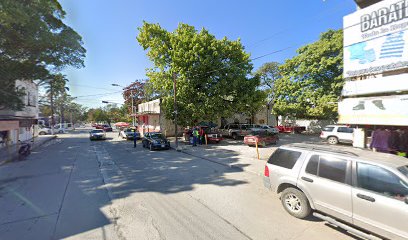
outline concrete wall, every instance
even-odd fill
[[[306,131],[313,133],[319,133],[323,127],[327,125],[336,124],[336,122],[332,120],[313,120],[299,119],[295,119],[279,116],[278,121],[278,125],[287,125],[300,126],[304,126],[306,127]]]
[[[268,109],[266,105],[265,107],[255,114],[253,124],[263,124],[267,125],[276,126],[277,124],[275,116],[271,113],[271,109]],[[230,123],[249,123],[251,120],[251,116],[240,113],[235,113],[232,117],[226,118],[222,121],[221,119],[217,121],[218,126],[224,125]]]
[[[165,118],[164,114],[165,113],[161,112],[160,117],[160,127],[162,132],[168,137],[174,137],[175,135],[175,125],[173,121]],[[184,127],[180,126],[178,126],[178,136],[182,136],[184,129]]]

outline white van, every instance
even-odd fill
[[[54,125],[54,129],[62,129],[63,131],[66,130],[72,130],[74,129],[74,125],[71,123],[61,123]]]

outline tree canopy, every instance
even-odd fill
[[[273,109],[274,114],[279,115],[313,119],[335,119],[337,116],[337,104],[344,81],[342,76],[343,70],[343,35],[342,30],[331,30],[322,33],[318,41],[304,46],[297,50],[298,55],[286,61],[280,68],[282,76],[275,83],[275,103]]]
[[[260,68],[256,70],[255,75],[259,77],[261,81],[261,89],[263,89],[267,95],[268,100],[270,101],[274,99],[274,90],[275,82],[282,77],[282,76],[279,69],[280,64],[277,62],[268,62],[263,64]]]
[[[82,67],[85,53],[81,36],[70,27],[63,23],[65,13],[57,0],[1,0],[0,5],[0,80],[1,84],[0,93],[0,106],[6,107],[12,109],[21,109],[23,105],[19,97],[25,93],[15,88],[15,80],[35,80],[48,78],[50,73],[58,71],[65,66]]]
[[[174,120],[173,93],[173,80],[176,79],[177,87],[177,111],[180,124],[189,125],[199,120],[211,121],[223,116],[229,116],[234,113],[247,110],[254,100],[253,95],[258,95],[257,88],[259,84],[259,77],[249,77],[253,67],[249,57],[239,39],[234,41],[229,40],[225,37],[219,40],[206,29],[197,30],[192,26],[182,23],[172,32],[165,30],[158,24],[144,22],[142,27],[138,27],[139,31],[137,39],[141,46],[147,51],[147,55],[153,63],[154,67],[147,69],[147,74],[153,87],[160,95],[162,99],[162,104],[166,117]]]

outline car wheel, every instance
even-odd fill
[[[304,193],[297,189],[293,188],[286,188],[282,193],[281,198],[281,202],[286,211],[293,216],[301,219],[306,217],[310,214],[311,210],[311,208],[309,202],[306,197]]]
[[[333,136],[330,137],[329,136],[327,140],[329,144],[333,145],[338,144],[338,138]]]
[[[236,140],[238,139],[238,137],[236,133],[233,133],[232,136],[233,139]]]
[[[153,146],[150,142],[149,147],[150,151],[153,151]]]
[[[39,135],[46,135],[46,133],[44,132],[39,132]]]
[[[61,133],[59,134],[63,133],[63,130],[59,130],[58,133]]]

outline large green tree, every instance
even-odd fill
[[[343,69],[343,35],[342,30],[331,30],[322,33],[318,41],[304,46],[297,50],[298,55],[286,61],[280,68],[282,77],[275,82],[275,103],[273,108],[273,112],[278,115],[312,119],[335,119],[337,116],[337,104],[344,81],[342,77]]]
[[[66,14],[57,0],[0,0],[0,7],[0,106],[12,109],[21,109],[23,105],[20,98],[24,93],[16,89],[15,84],[15,80],[40,80],[48,78],[49,74],[57,71],[66,66],[83,67],[83,62],[86,50],[82,47],[83,43],[80,35],[62,21]]]
[[[166,117],[174,120],[173,89],[173,81],[176,80],[177,90],[177,109],[179,124],[184,125],[189,125],[199,120],[214,120],[223,116],[229,116],[236,112],[245,111],[254,99],[252,94],[256,94],[259,78],[249,76],[253,68],[249,54],[245,52],[240,40],[232,41],[226,38],[218,39],[204,28],[198,31],[192,26],[185,24],[181,24],[172,32],[165,30],[158,24],[152,24],[144,22],[142,27],[138,27],[139,31],[137,39],[141,46],[147,51],[147,55],[153,63],[154,67],[147,69],[147,75],[152,85],[162,98],[162,104]]]
[[[264,90],[267,95],[267,97],[269,101],[273,101],[275,93],[274,90],[274,86],[276,81],[282,77],[282,76],[279,69],[280,64],[277,62],[268,62],[263,64],[260,68],[256,70],[255,75],[259,77],[261,81],[261,89]]]

